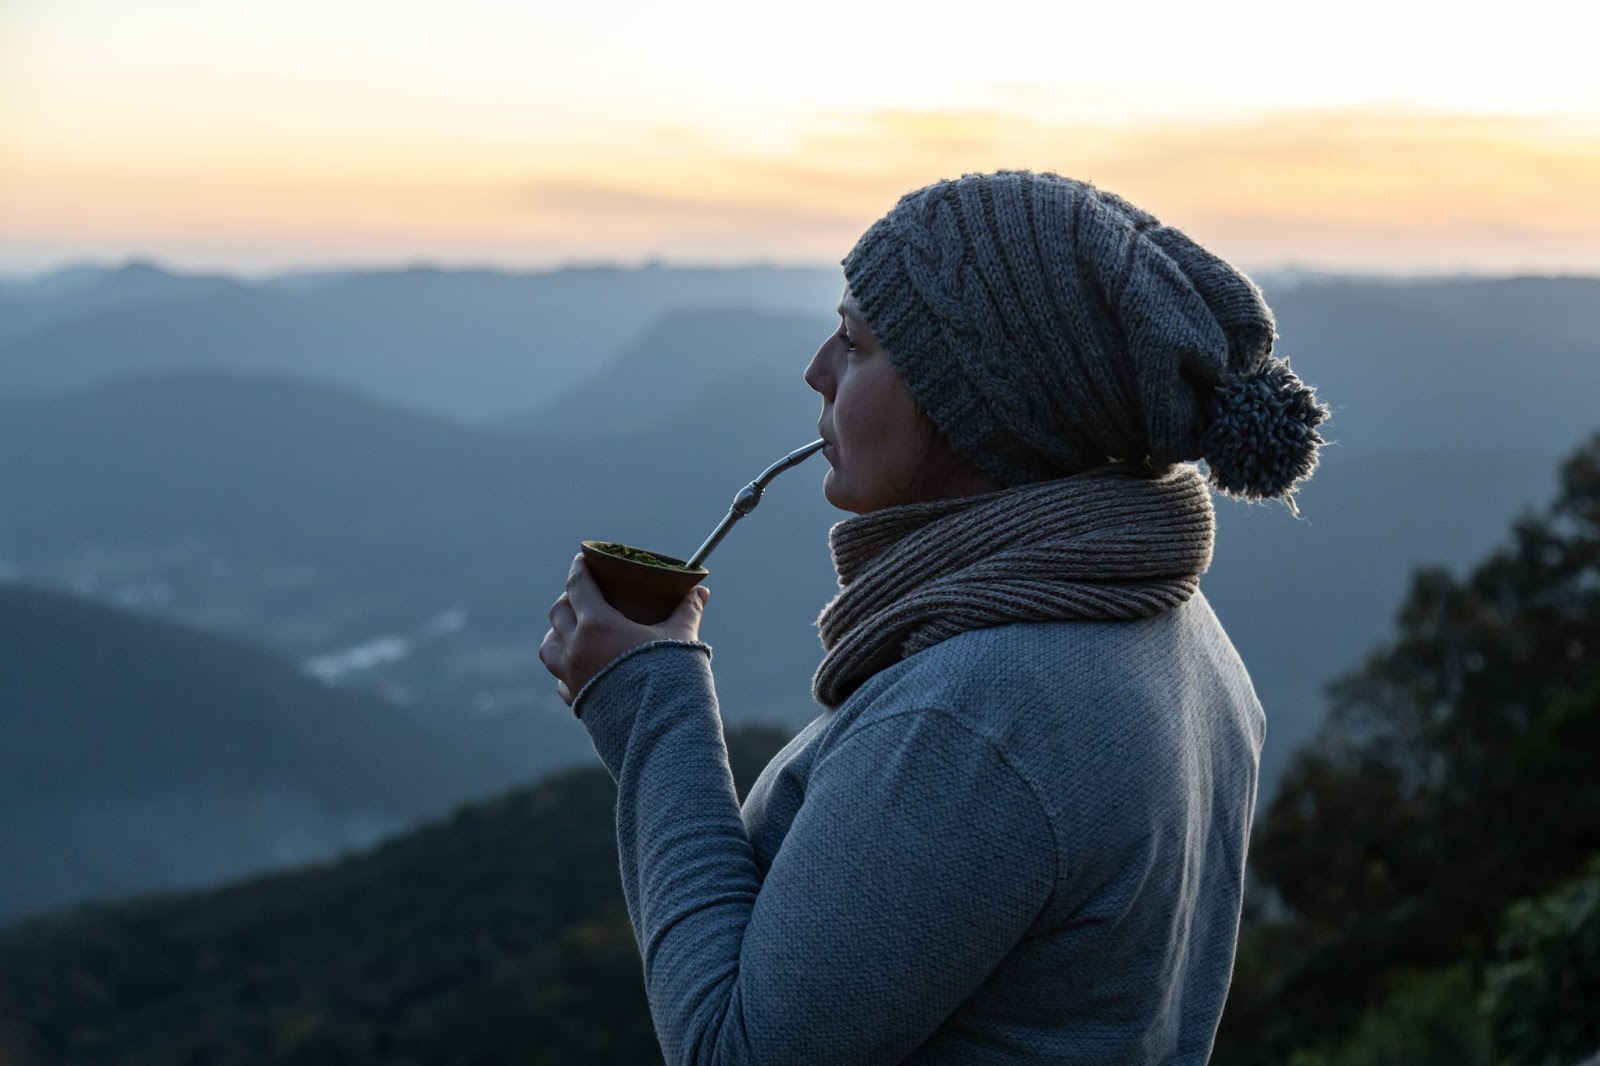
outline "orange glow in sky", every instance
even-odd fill
[[[37,270],[71,259],[151,255],[178,265],[246,270],[424,261],[525,266],[604,260],[836,262],[858,234],[904,190],[967,171],[1014,167],[1054,170],[1120,193],[1234,260],[1256,268],[1291,264],[1345,270],[1600,272],[1600,89],[1580,33],[1519,36],[1506,22],[1442,24],[1402,3],[1346,2],[1336,21],[1254,0],[1039,17],[1037,7],[996,0],[971,25],[905,24],[894,5],[822,0],[804,10],[705,0],[680,5],[617,4],[596,12],[485,0],[426,5],[364,0],[227,5],[197,0],[13,0],[0,11],[0,271]],[[1516,25],[1546,25],[1534,0]]]

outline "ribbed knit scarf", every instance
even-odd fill
[[[834,708],[877,671],[962,632],[1015,622],[1058,620],[1128,620],[1152,616],[1192,598],[1212,557],[1215,517],[1207,486],[1194,466],[1183,463],[1154,478],[1130,464],[1116,464],[1059,479],[1025,484],[986,494],[890,507],[839,522],[830,530],[830,545],[840,589],[817,620],[825,655],[813,679],[813,695],[821,705]]]

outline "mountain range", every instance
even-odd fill
[[[0,396],[78,389],[133,374],[199,368],[272,373],[350,387],[400,408],[476,422],[517,417],[596,371],[665,313],[704,306],[826,313],[837,303],[842,283],[838,269],[762,267],[726,268],[600,267],[525,273],[419,268],[290,276],[261,280],[173,274],[150,262],[134,261],[113,269],[79,268],[0,288]]]
[[[579,271],[531,276],[415,271],[260,281],[178,277],[140,265],[0,288],[0,510],[0,573],[262,648],[278,667],[375,696],[446,749],[510,756],[468,784],[505,787],[593,755],[536,656],[546,619],[580,539],[601,538],[686,556],[722,517],[737,490],[775,459],[813,438],[820,401],[799,379],[807,358],[831,327],[836,280],[799,271]],[[1269,714],[1262,795],[1322,714],[1322,686],[1382,639],[1416,565],[1462,566],[1496,541],[1517,511],[1549,495],[1556,458],[1600,422],[1600,280],[1523,278],[1417,283],[1308,279],[1269,297],[1280,319],[1278,349],[1335,410],[1320,470],[1300,495],[1300,521],[1280,506],[1217,501],[1218,547],[1202,585],[1241,653]],[[782,475],[713,556],[706,627],[726,719],[796,728],[816,713],[807,684],[821,652],[812,621],[836,588],[827,550],[827,527],[843,516],[821,498],[822,459]],[[547,375],[530,355],[509,376],[518,325],[554,338],[576,318],[589,324],[584,350]],[[76,745],[115,704],[94,701],[38,756],[37,767],[75,781]],[[464,352],[499,352],[414,372],[446,323]],[[416,331],[386,355],[374,322],[405,306]],[[441,813],[466,793],[442,787],[386,821]],[[226,767],[227,738],[201,733],[215,749],[194,761]],[[307,321],[323,348],[283,340]],[[718,293],[750,298],[745,304],[704,304]],[[326,854],[347,839],[330,830],[319,843]],[[152,771],[145,788],[157,797],[168,782]],[[277,862],[267,840],[256,858]]]

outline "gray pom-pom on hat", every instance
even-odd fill
[[[907,194],[863,235],[843,261],[845,277],[868,322],[917,400],[954,449],[1003,486],[1067,476],[1114,461],[1139,461],[1161,470],[1176,462],[1206,459],[1212,485],[1242,499],[1282,498],[1294,511],[1293,489],[1314,471],[1328,409],[1272,352],[1276,321],[1256,285],[1240,271],[1114,193],[1051,173],[1003,171],[940,181]]]

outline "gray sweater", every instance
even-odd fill
[[[1200,1064],[1207,1060],[1231,976],[1264,716],[1245,667],[1202,594],[1145,621],[1020,623],[966,632],[878,672],[837,709],[820,714],[768,764],[740,809],[732,783],[705,643],[661,640],[617,657],[580,692],[574,706],[618,787],[617,825],[622,885],[643,961],[649,1004],[668,1064],[1034,1063]]]

